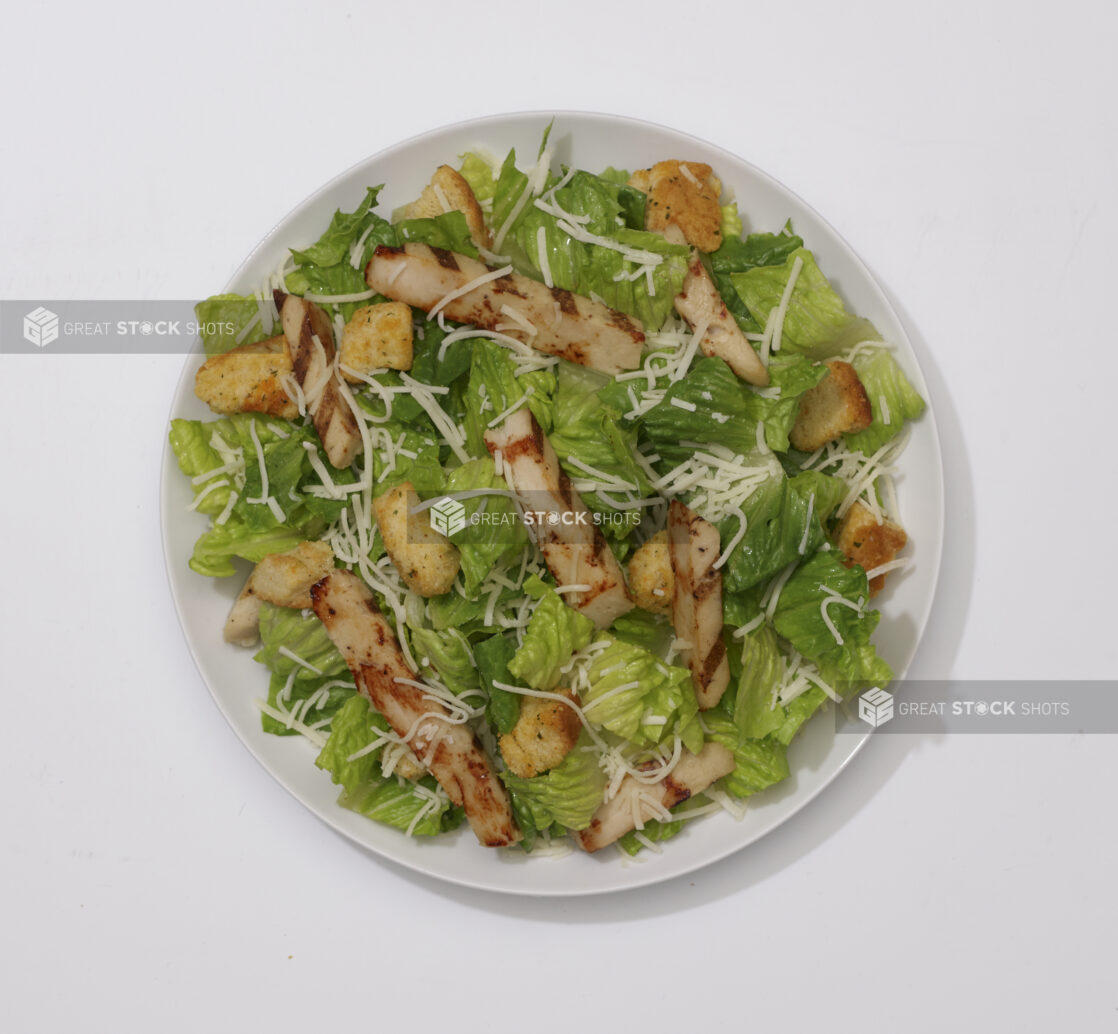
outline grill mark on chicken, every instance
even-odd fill
[[[561,312],[567,315],[577,315],[578,310],[572,293],[568,290],[558,287],[552,287],[551,292],[552,296],[559,305]]]
[[[610,310],[609,318],[612,324],[620,330],[630,334],[642,333],[635,325],[629,316],[617,310]]]
[[[454,253],[445,249],[431,246],[431,251],[439,265],[451,271],[459,271],[460,267]]]
[[[512,275],[506,275],[493,281],[493,288],[497,293],[508,294],[521,299],[526,299],[526,294],[517,288],[516,283]]]
[[[560,469],[557,490],[558,497],[564,506],[568,510],[573,508],[574,492],[569,476],[565,472]],[[543,451],[542,446],[542,441],[533,441],[534,446],[541,452]],[[538,424],[533,421],[534,426],[534,430],[540,430],[540,437],[542,440],[542,429],[540,429]]]
[[[714,643],[706,657],[703,668],[702,679],[705,685],[709,685],[714,678],[718,669],[726,658],[726,648],[723,640],[720,636]]]

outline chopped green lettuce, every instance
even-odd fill
[[[520,695],[499,687],[494,683],[513,684],[513,677],[507,667],[517,650],[515,638],[508,634],[497,634],[477,642],[474,647],[474,654],[483,686],[487,690],[486,719],[502,734],[510,732],[519,718],[521,699]]]
[[[870,456],[899,433],[905,422],[919,417],[925,408],[924,401],[906,377],[890,351],[884,347],[866,349],[855,357],[852,364],[865,389],[873,414],[871,426],[862,431],[844,436],[849,447]]]
[[[461,211],[453,210],[434,217],[406,219],[395,224],[395,231],[400,243],[416,242],[462,254],[475,259],[480,257],[476,247],[473,242],[465,216]]]
[[[474,152],[468,152],[460,157],[462,162],[459,172],[466,181],[479,202],[489,200],[494,197],[497,186],[497,181],[493,168],[485,158]]]
[[[832,550],[818,552],[793,573],[783,587],[773,617],[774,630],[806,658],[817,663],[824,678],[842,695],[869,684],[880,685],[888,683],[892,676],[890,669],[877,655],[870,642],[870,637],[880,618],[880,612],[865,607],[869,599],[868,585],[864,570],[858,566],[844,567],[841,552]],[[828,598],[846,602],[827,603]]]
[[[764,327],[770,312],[779,307],[795,263],[800,261],[801,267],[793,288],[783,324],[781,348],[785,351],[821,359],[833,356],[862,341],[879,339],[880,335],[869,322],[851,315],[818,267],[812,253],[803,247],[788,254],[783,266],[760,266],[730,276],[734,289],[758,326]]]
[[[646,498],[652,494],[647,474],[634,458],[637,445],[637,432],[622,426],[619,413],[600,398],[599,391],[607,379],[591,370],[565,361],[560,364],[553,416],[554,423],[549,439],[565,472],[574,480],[601,480],[588,472],[592,469],[632,488],[612,493],[581,492],[581,497],[589,509],[600,512],[616,511],[610,498],[623,500],[627,493],[635,493],[638,498]],[[638,526],[638,519],[624,522],[610,522],[609,527],[623,537]],[[638,517],[640,511],[625,511]]]
[[[289,714],[303,725],[321,727],[320,723],[331,720],[337,712],[357,691],[352,678],[333,675],[319,677],[310,672],[310,677],[296,679],[278,674],[270,675],[268,703],[273,710]],[[301,731],[265,712],[261,711],[262,731],[276,735],[297,735]]]
[[[776,635],[770,626],[764,624],[744,637],[740,649],[741,669],[733,702],[733,721],[741,737],[747,739],[761,739],[780,727],[784,720],[784,713],[779,704],[774,705],[774,691],[782,672],[781,656]]]
[[[355,695],[346,701],[334,717],[330,736],[316,759],[316,764],[330,774],[333,781],[343,787],[338,803],[371,819],[418,836],[430,836],[452,829],[462,821],[461,809],[453,808],[432,777],[426,776],[417,783],[384,776],[380,763],[384,743],[374,746],[389,729],[387,722],[361,695]]]
[[[259,623],[262,647],[253,658],[283,680],[294,674],[296,682],[309,682],[320,678],[349,675],[345,660],[334,645],[321,621],[311,613],[305,616],[301,610],[275,606],[267,602],[261,602]],[[292,654],[301,660],[294,659],[287,654]]]
[[[316,759],[316,765],[331,774],[332,780],[347,792],[355,793],[360,785],[381,776],[380,757],[388,739],[372,748],[390,729],[386,720],[372,706],[364,696],[356,694],[345,701],[333,718],[330,735]]]
[[[538,600],[524,635],[523,642],[508,664],[509,672],[528,686],[537,690],[551,690],[560,683],[560,668],[568,662],[575,651],[582,649],[589,644],[594,632],[594,625],[591,620],[565,604],[560,596],[535,575],[525,582],[524,591]]]
[[[469,644],[464,635],[456,629],[442,631],[426,628],[412,628],[411,633],[412,645],[425,675],[430,670],[456,695],[478,690],[480,686],[475,660]]]
[[[588,719],[633,743],[654,746],[678,733],[686,747],[694,752],[701,749],[703,733],[697,718],[698,710],[690,671],[664,662],[654,654],[633,644],[603,636],[600,640],[609,642],[609,646],[595,655],[588,671],[589,688],[582,693],[582,708]]]
[[[465,596],[473,598],[492,571],[502,569],[514,558],[518,558],[528,544],[528,535],[511,498],[497,494],[486,494],[460,500],[465,509],[466,526],[449,537],[458,547],[461,559],[461,572]],[[446,493],[455,498],[457,493],[488,490],[509,492],[508,483],[496,474],[493,460],[487,455],[461,465],[450,472],[446,482]]]
[[[194,311],[200,327],[200,335],[206,355],[211,356],[225,353],[240,345],[253,344],[283,332],[277,325],[273,325],[271,332],[266,331],[262,322],[256,322],[260,309],[259,304],[254,297],[231,294],[220,294],[206,299],[195,305]]]
[[[664,399],[647,412],[644,418],[644,428],[665,463],[672,466],[689,458],[695,451],[683,442],[716,443],[742,454],[754,451],[757,443],[756,422],[749,414],[747,398],[751,394],[721,358],[702,358],[695,363],[685,377],[670,386]]]
[[[759,266],[782,265],[790,253],[803,246],[803,239],[792,234],[787,225],[780,234],[754,233],[743,239],[736,235],[725,235],[721,247],[709,256],[712,278],[723,301],[742,329],[751,333],[763,330],[753,318],[734,288],[731,274],[742,273]]]
[[[823,523],[845,497],[846,485],[837,479],[814,471],[807,471],[791,477],[777,476],[765,482],[743,503],[742,510],[746,517],[747,531],[722,568],[724,590],[731,593],[741,592],[776,574],[788,565],[814,553],[825,540]],[[738,519],[732,515],[719,522],[720,535],[726,540],[738,530]]]
[[[779,353],[769,360],[770,387],[781,389],[777,398],[752,392],[746,392],[746,410],[753,421],[763,423],[766,443],[769,449],[781,453],[786,452],[790,446],[788,436],[796,420],[801,397],[805,392],[819,383],[827,373],[827,366],[818,364],[802,356]]]
[[[537,830],[546,829],[556,822],[570,829],[579,830],[587,828],[594,813],[602,802],[606,778],[597,761],[595,752],[583,749],[587,744],[584,736],[559,764],[547,772],[531,778],[520,777],[507,770],[501,773],[501,778],[508,789],[516,809],[526,811]]]
[[[234,557],[257,562],[268,554],[289,550],[305,540],[317,539],[344,504],[319,498],[305,490],[318,482],[304,443],[311,443],[336,484],[354,480],[351,472],[334,469],[325,458],[313,429],[288,421],[251,414],[235,414],[211,422],[174,420],[168,437],[182,471],[193,478],[226,465],[222,456],[239,455],[244,457],[243,483],[236,487],[237,472],[218,473],[197,486],[196,493],[200,496],[210,481],[226,480],[230,483],[207,493],[197,507],[216,521],[198,540],[189,566],[198,573],[221,577],[235,574]],[[262,500],[265,496],[259,458],[262,453],[268,480],[268,496],[275,500],[278,511]],[[232,508],[225,512],[233,491],[238,492]]]
[[[739,798],[747,797],[787,778],[789,771],[786,753],[786,744],[771,736],[761,739],[744,737],[732,719],[717,711],[704,715],[704,721],[710,731],[710,738],[734,752],[735,769],[723,779],[723,785],[730,794]]]
[[[380,187],[369,187],[357,208],[351,213],[336,211],[330,225],[317,242],[304,249],[291,249],[291,255],[297,267],[286,277],[285,286],[293,294],[339,295],[362,293],[368,290],[364,277],[364,270],[377,245],[397,246],[399,242],[395,227],[374,212]],[[320,303],[329,316],[338,311],[347,321],[358,308],[370,302],[344,302],[336,306]]]

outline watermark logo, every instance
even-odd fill
[[[467,525],[466,509],[462,503],[450,497],[443,497],[431,506],[430,513],[430,525],[432,529],[448,537],[462,531]]]
[[[872,727],[877,728],[892,719],[894,715],[894,702],[892,694],[883,689],[876,687],[862,694],[859,699],[858,709],[859,717]]]
[[[43,306],[39,306],[24,316],[23,323],[23,337],[30,343],[40,348],[44,348],[59,337],[59,317],[53,312]]]

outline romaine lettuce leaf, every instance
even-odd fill
[[[594,813],[602,802],[605,786],[605,775],[599,766],[595,752],[581,749],[588,745],[584,735],[561,763],[547,772],[531,778],[520,777],[507,770],[500,775],[512,798],[516,809],[523,809],[529,814],[536,829],[546,829],[556,822],[570,829],[581,830],[588,826]]]
[[[237,569],[233,562],[234,557],[256,563],[269,554],[291,550],[310,537],[317,537],[325,528],[324,524],[319,525],[315,534],[307,534],[301,530],[279,526],[263,531],[248,528],[240,518],[232,517],[223,525],[215,526],[202,534],[196,542],[189,565],[196,573],[213,577],[226,577],[234,575]]]
[[[225,353],[240,345],[256,343],[282,333],[282,328],[275,324],[269,334],[261,321],[252,326],[259,312],[259,307],[255,297],[232,294],[223,294],[210,297],[195,305],[195,315],[202,330],[200,334],[206,355],[211,356]]]
[[[332,720],[330,735],[315,761],[318,767],[330,773],[333,781],[352,794],[362,783],[378,778],[381,773],[379,760],[385,744],[380,744],[373,750],[367,749],[390,730],[388,723],[363,695],[356,694],[345,701]]]
[[[355,695],[346,701],[333,718],[330,736],[316,759],[316,765],[330,773],[332,780],[343,787],[338,803],[371,819],[420,836],[434,835],[455,827],[462,819],[461,809],[451,808],[449,800],[437,793],[437,783],[428,775],[416,784],[383,775],[380,762],[384,744],[368,750],[389,728],[388,724],[363,696]]]
[[[761,739],[743,737],[733,720],[716,711],[704,715],[704,721],[710,731],[710,738],[734,752],[735,769],[723,779],[723,785],[730,794],[739,798],[747,797],[787,778],[789,771],[786,753],[786,744],[771,736]]]
[[[492,571],[503,569],[507,560],[517,558],[528,545],[528,535],[512,499],[498,495],[485,495],[461,500],[466,512],[467,525],[449,538],[459,547],[464,594],[472,598]],[[487,455],[456,467],[447,477],[446,493],[453,497],[458,493],[488,489],[508,492],[508,482],[496,474],[493,460]],[[475,524],[475,514],[479,515]]]
[[[497,687],[496,682],[512,685],[513,677],[508,670],[508,665],[517,650],[515,638],[508,634],[498,634],[482,640],[474,645],[474,654],[481,680],[488,693],[488,701],[486,707],[486,719],[502,734],[511,732],[519,717],[522,696]]]
[[[582,694],[582,708],[589,720],[635,744],[656,745],[677,732],[687,748],[696,753],[701,747],[703,734],[697,719],[698,710],[691,675],[688,669],[668,665],[657,656],[640,647],[606,636],[611,645],[595,655],[588,672],[589,686]]]
[[[728,235],[723,225],[723,242],[720,248],[709,255],[712,277],[719,294],[741,328],[746,331],[760,332],[763,328],[758,325],[735,290],[731,274],[745,272],[758,266],[782,265],[790,253],[803,246],[803,239],[792,234],[788,226],[779,234],[755,233],[742,240],[739,235]]]
[[[321,677],[308,673],[310,677],[298,680],[272,673],[269,685],[268,703],[273,709],[294,715],[301,723],[310,726],[332,718],[345,703],[357,693],[352,678],[332,675]],[[261,716],[262,731],[276,735],[298,735],[300,731],[262,711]]]
[[[310,682],[326,677],[348,676],[348,669],[345,661],[334,645],[321,621],[311,613],[304,617],[302,610],[275,606],[261,601],[259,623],[262,647],[253,658],[284,680],[294,673],[296,682]],[[317,670],[312,670],[280,652],[283,647]]]
[[[674,636],[670,620],[667,616],[653,614],[639,608],[635,608],[615,619],[608,629],[609,634],[622,643],[627,643],[658,655],[665,654]]]
[[[626,249],[655,253],[661,259],[651,267],[652,290],[639,264],[625,259],[620,249],[580,240],[570,232],[570,223],[530,202],[523,205],[503,243],[519,271],[542,280],[541,231],[548,270],[555,285],[585,296],[596,295],[611,307],[639,319],[647,327],[660,328],[685,280],[690,248],[670,243],[661,235],[643,230],[643,194],[620,183],[579,170],[553,196],[558,209],[577,218],[580,236],[589,235],[610,240]],[[528,187],[528,177],[515,168],[515,153],[511,151],[503,167],[494,198],[493,226],[500,228],[510,218]],[[543,194],[557,182],[549,175]]]
[[[742,669],[737,683],[732,715],[734,724],[743,739],[761,739],[782,726],[785,717],[783,708],[778,704],[774,707],[774,691],[782,672],[781,656],[776,635],[770,626],[764,624],[741,640],[740,656]]]
[[[412,628],[411,635],[413,648],[421,667],[428,668],[456,695],[480,688],[478,673],[472,652],[463,634],[455,629],[440,632],[430,628]]]
[[[478,259],[479,254],[472,240],[465,216],[461,211],[453,210],[434,217],[406,219],[395,224],[396,233],[400,243],[415,242],[423,243]]]
[[[387,778],[380,776],[371,778],[359,784],[354,791],[343,791],[338,798],[339,805],[373,820],[403,831],[409,831],[414,836],[433,836],[454,829],[465,819],[463,809],[453,806],[445,795],[438,792],[438,785],[432,777],[426,776],[417,783],[399,782],[394,776]]]
[[[868,683],[885,684],[893,677],[888,667],[877,655],[870,642],[870,637],[880,618],[880,612],[864,607],[870,597],[864,570],[858,566],[844,567],[841,552],[831,550],[818,552],[793,573],[783,587],[773,617],[774,630],[806,658],[817,663],[824,679],[843,695]],[[840,597],[848,602],[827,604],[827,598]],[[823,614],[829,617],[830,627]]]
[[[191,479],[224,466],[222,458],[209,443],[215,424],[195,420],[175,419],[171,421],[169,440],[181,472]],[[195,508],[200,512],[212,516],[219,515],[225,507],[233,487],[229,475],[216,475],[193,486],[195,502],[201,497]],[[207,486],[225,479],[226,485],[211,489]]]
[[[651,820],[644,823],[644,828],[640,831],[632,830],[617,840],[618,846],[630,856],[636,856],[645,846],[640,837],[654,844],[662,843],[678,834],[683,828],[685,824],[684,820],[678,819],[668,822],[657,820]]]
[[[271,553],[285,551],[306,540],[317,539],[345,504],[341,501],[318,498],[306,490],[320,482],[311,465],[305,443],[311,443],[336,484],[354,481],[352,470],[340,471],[326,460],[313,428],[256,414],[234,414],[211,422],[174,420],[169,438],[182,470],[193,477],[222,466],[222,455],[239,449],[245,460],[243,474],[224,475],[231,485],[211,491],[197,508],[212,517],[225,508],[234,487],[238,496],[223,525],[214,525],[198,539],[190,565],[198,573],[214,576],[230,576],[236,571],[231,558],[238,557],[256,562]],[[282,519],[264,502],[249,502],[264,496],[256,440],[260,445],[268,478],[268,495],[277,501]],[[220,438],[221,453],[212,446]],[[205,483],[198,485],[199,493],[207,487]]]
[[[721,221],[720,228],[724,239],[739,239],[744,229],[743,223],[739,213],[737,203],[732,202],[721,206]]]
[[[688,441],[704,444],[714,442],[743,455],[755,450],[757,442],[756,420],[750,416],[746,397],[750,392],[721,358],[700,358],[685,377],[670,386],[664,399],[645,414],[643,427],[666,465],[673,466],[689,458],[695,450],[681,443]]]
[[[852,364],[864,387],[873,413],[873,421],[870,427],[857,433],[844,435],[849,448],[862,451],[866,456],[870,456],[899,433],[905,421],[919,418],[925,407],[924,401],[906,377],[889,350],[883,347],[869,349],[856,356]],[[889,423],[884,421],[885,409],[889,416]]]
[[[638,498],[646,498],[653,493],[647,475],[633,457],[637,447],[637,431],[623,428],[618,412],[602,402],[599,391],[608,380],[593,371],[564,361],[560,365],[550,441],[565,472],[574,480],[598,480],[584,468],[588,467],[631,485]],[[584,491],[579,494],[589,509],[599,512],[618,512],[610,503],[610,497],[624,497],[625,492],[609,493],[604,497],[597,493]],[[634,516],[632,521],[609,522],[609,528],[623,538],[639,525],[639,511],[623,511]]]
[[[399,241],[395,229],[374,211],[380,187],[369,187],[363,200],[352,213],[336,211],[330,225],[317,242],[304,249],[290,249],[297,268],[286,277],[285,286],[289,292],[300,295],[309,292],[320,295],[348,294],[366,292],[364,269],[377,245],[397,245]],[[337,310],[347,320],[368,301],[335,305],[323,304],[325,310],[330,316]],[[351,254],[360,240],[362,242],[360,256]]]
[[[785,351],[821,359],[830,357],[862,341],[879,339],[880,335],[869,322],[851,315],[820,270],[811,252],[802,247],[789,254],[782,266],[759,266],[742,273],[732,273],[730,278],[735,290],[758,326],[764,327],[770,312],[779,306],[795,262],[800,259],[802,265],[790,298],[783,325],[781,347]]]
[[[735,548],[722,569],[724,591],[731,593],[741,592],[774,575],[789,564],[813,553],[825,539],[822,523],[845,497],[846,485],[837,479],[811,470],[791,477],[775,477],[759,486],[741,507],[747,521],[746,535]],[[738,530],[738,519],[732,515],[719,522],[719,531],[725,541]]]
[[[590,619],[565,604],[559,595],[536,576],[532,576],[524,583],[524,591],[538,600],[524,635],[522,644],[508,663],[509,673],[529,687],[538,690],[549,691],[559,684],[561,667],[569,661],[573,653],[587,646],[594,635],[594,624]]]
[[[461,156],[462,164],[459,171],[470,187],[479,202],[492,199],[496,191],[497,181],[493,168],[486,159],[474,152],[468,152]]]

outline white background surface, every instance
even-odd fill
[[[875,737],[834,786],[775,834],[717,866],[655,889],[610,898],[535,903],[445,888],[370,857],[313,819],[259,768],[223,722],[191,665],[168,595],[158,532],[158,467],[177,357],[2,357],[4,593],[0,594],[0,659],[8,731],[0,761],[0,992],[12,1031],[308,1030],[334,1026],[561,1030],[589,1023],[742,1029],[1109,1031],[1117,1026],[1114,737]],[[938,604],[912,675],[963,678],[1103,678],[1118,672],[1111,521],[1115,506],[1113,248],[1118,232],[1113,9],[1100,4],[812,4],[710,7],[647,3],[613,14],[600,2],[537,8],[533,5],[394,5],[384,13],[332,4],[196,5],[157,15],[151,5],[46,6],[5,11],[0,298],[186,298],[212,293],[278,218],[338,171],[398,140],[452,121],[507,110],[562,108],[612,111],[680,127],[752,160],[814,205],[859,251],[897,306],[923,363],[939,421],[948,483],[947,541]]]

